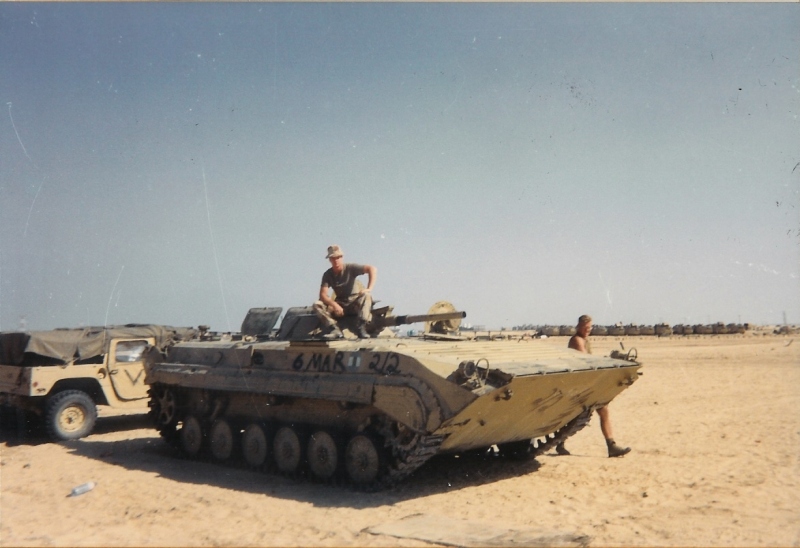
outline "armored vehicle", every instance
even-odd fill
[[[673,334],[686,335],[692,335],[694,332],[693,327],[689,325],[679,324],[673,327]]]
[[[462,311],[416,316],[393,316],[390,309],[373,316],[374,338],[347,338],[330,341],[315,339],[316,319],[307,308],[289,309],[278,330],[273,328],[281,312],[279,308],[251,309],[239,335],[221,336],[206,333],[196,340],[149,352],[145,364],[151,396],[152,418],[161,435],[190,456],[206,455],[217,461],[239,460],[252,467],[293,475],[301,472],[321,481],[343,480],[370,489],[391,485],[405,478],[435,454],[491,449],[501,454],[535,456],[574,434],[587,423],[594,409],[605,405],[636,380],[640,364],[629,354],[612,358],[585,354],[540,340],[468,340],[457,333]],[[426,332],[418,338],[388,336],[391,325],[428,321]]]
[[[651,325],[640,325],[639,328],[639,333],[640,335],[649,336],[655,335],[656,333],[655,327]]]
[[[717,323],[712,325],[712,332],[715,334],[728,334],[729,330],[728,326],[721,322],[717,322]]]
[[[547,325],[542,328],[541,333],[547,336],[558,336],[562,335],[560,326],[551,326]]]
[[[626,328],[620,324],[616,324],[612,326],[607,326],[607,335],[617,336],[626,335]]]
[[[638,325],[634,324],[629,324],[625,326],[624,330],[624,334],[628,336],[636,336],[640,335],[640,328]]]
[[[147,388],[145,384],[142,354],[150,346],[162,349],[175,341],[193,338],[195,329],[177,328],[154,325],[129,325],[124,326],[0,333],[0,404],[4,415],[11,414],[37,419],[43,418],[48,432],[54,440],[76,439],[88,435],[93,429],[97,415],[96,405],[106,405],[117,408],[147,409]]]
[[[559,329],[560,335],[565,336],[571,336],[576,334],[577,332],[576,328],[573,326],[567,325],[563,325],[559,327]]]
[[[746,327],[742,324],[738,324],[730,323],[727,325],[728,333],[735,334],[744,334],[746,331]]]
[[[669,324],[665,323],[658,323],[654,328],[655,335],[659,336],[659,337],[672,335],[673,329]]]

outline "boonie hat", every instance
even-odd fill
[[[332,245],[327,248],[327,253],[326,258],[339,257],[343,256],[343,253],[339,245]]]

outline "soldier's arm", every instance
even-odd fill
[[[343,315],[343,309],[340,304],[330,297],[330,287],[327,285],[322,285],[320,289],[319,298],[332,313],[336,317]]]
[[[330,289],[327,284],[320,287],[319,298],[326,306],[332,306],[336,304],[334,300],[330,296]]]
[[[364,274],[368,275],[368,284],[365,290],[368,291],[372,291],[376,282],[377,278],[377,270],[375,266],[369,265],[364,265]]]

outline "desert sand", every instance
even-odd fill
[[[532,461],[444,456],[433,459],[403,484],[382,492],[368,493],[184,459],[160,439],[143,414],[120,414],[102,410],[96,433],[82,440],[55,445],[40,438],[21,438],[15,430],[4,430],[0,442],[0,545],[5,546],[250,546],[350,546],[521,545],[564,533],[574,542],[596,546],[800,546],[800,342],[789,336],[748,335],[656,337],[593,337],[595,354],[606,354],[621,343],[636,348],[644,365],[642,378],[610,404],[616,440],[634,449],[624,458],[608,459],[597,418],[567,442],[572,456],[543,455]],[[74,486],[91,481],[98,485],[77,498],[67,496]],[[566,337],[548,339],[545,344],[566,345]]]

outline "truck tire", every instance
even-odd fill
[[[97,416],[96,405],[90,396],[81,390],[66,390],[53,395],[46,404],[45,421],[47,430],[52,439],[59,441],[79,439],[91,433],[94,427]]]

